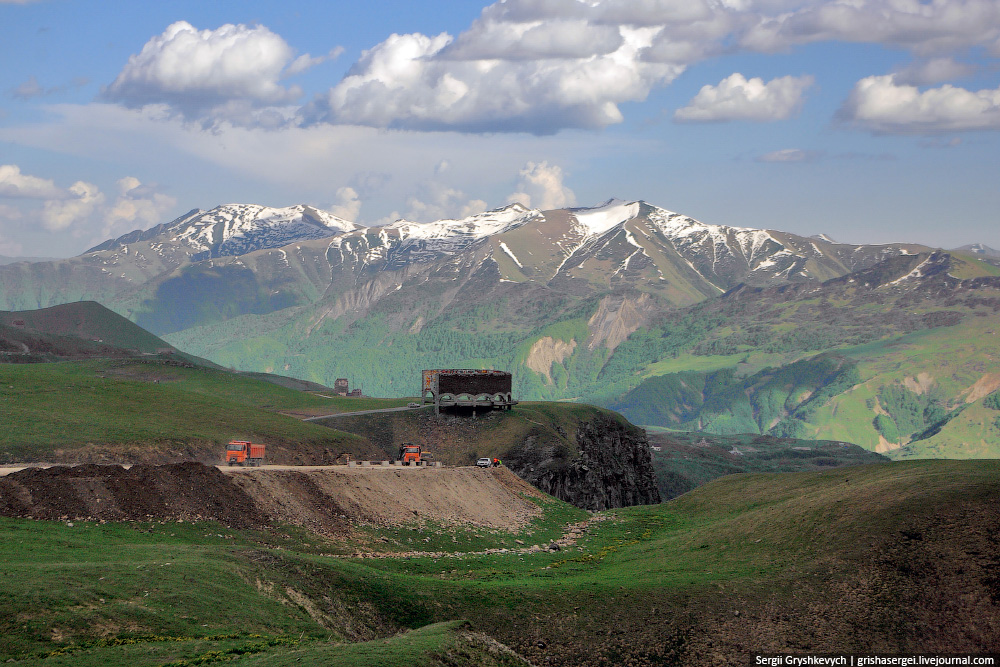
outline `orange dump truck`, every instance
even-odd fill
[[[265,453],[265,445],[261,444],[254,444],[247,441],[238,441],[234,440],[227,445],[225,457],[228,465],[232,466],[238,464],[244,466],[260,466],[263,461]]]
[[[420,465],[422,460],[421,456],[422,452],[420,446],[413,443],[403,443],[399,449],[399,459],[403,465],[407,466],[413,464]]]

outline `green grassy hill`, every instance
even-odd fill
[[[176,352],[169,344],[116,313],[93,301],[82,301],[29,311],[0,311],[0,323],[9,326],[15,326],[27,334],[50,336],[72,337],[140,353],[154,354],[159,351],[169,349]]]
[[[240,532],[209,524],[104,524],[1,520],[0,567],[6,583],[0,592],[0,659],[27,665],[205,665],[240,656],[240,665],[365,664],[377,652],[389,664],[517,664],[481,662],[482,641],[461,636],[461,626],[433,624],[468,619],[472,630],[499,640],[536,664],[587,666],[605,664],[744,665],[753,652],[806,653],[987,652],[1000,645],[1000,615],[995,552],[1000,516],[1000,463],[993,461],[913,461],[804,473],[736,475],[717,480],[666,504],[606,512],[592,518],[575,543],[557,551],[483,551],[491,535],[477,531],[474,554],[459,525],[444,534],[433,530],[435,553],[395,558],[348,558],[352,541],[328,542],[300,531]],[[550,500],[528,532],[587,518],[587,514]],[[410,535],[422,534],[415,518]],[[509,536],[497,535],[498,544],[509,544]]]
[[[193,459],[214,463],[221,455],[221,445],[233,439],[248,439],[270,445],[269,462],[321,462],[335,458],[342,452],[350,452],[356,457],[368,457],[373,451],[367,439],[306,422],[280,413],[315,410],[332,413],[353,408],[352,399],[330,399],[217,369],[187,364],[176,359],[134,358],[31,364],[0,364],[0,461],[84,461],[161,462]]]
[[[269,462],[327,463],[346,452],[357,458],[376,453],[367,439],[302,421],[301,416],[404,405],[406,400],[355,399],[325,395],[328,387],[291,378],[259,373],[237,374],[181,351],[96,302],[77,302],[33,311],[0,312],[0,462],[55,461],[84,461],[161,462],[191,459],[214,463],[220,456],[221,446],[232,439],[248,439],[270,445]]]
[[[0,363],[29,363],[99,358],[136,358],[153,356],[176,359],[186,363],[209,367],[216,367],[210,361],[185,353],[95,301],[79,301],[36,310],[20,311],[0,311]]]

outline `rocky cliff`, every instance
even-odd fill
[[[661,499],[656,483],[648,442],[645,431],[607,414],[600,414],[591,420],[580,423],[575,438],[578,451],[577,456],[567,456],[568,452],[557,446],[541,446],[532,435],[508,452],[504,463],[522,478],[541,490],[581,508],[595,510],[659,503]]]
[[[478,457],[498,457],[518,476],[545,492],[584,509],[597,510],[660,502],[646,433],[616,413],[584,404],[545,402],[523,402],[512,411],[487,413],[479,416],[435,415],[428,410],[366,414],[325,420],[319,423],[366,437],[388,457],[394,456],[401,441],[415,442],[433,453],[434,459],[449,465],[472,465]]]

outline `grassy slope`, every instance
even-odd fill
[[[41,309],[24,311],[0,311],[0,324],[11,328],[0,330],[0,339],[7,336],[26,345],[32,352],[49,360],[109,356],[148,355],[168,350],[178,358],[200,365],[213,366],[211,362],[189,355],[174,348],[168,343],[100,304],[93,301],[78,301]]]
[[[813,410],[797,437],[847,441],[900,458],[941,457],[967,458],[1000,456],[1000,427],[993,413],[976,402],[960,416],[944,424],[936,435],[907,445],[919,431],[934,424],[930,421],[909,431],[901,427],[899,439],[887,442],[875,427],[878,397],[884,388],[913,382],[922,372],[931,379],[933,395],[918,398],[913,402],[938,402],[946,413],[965,404],[968,389],[991,374],[1000,373],[995,348],[998,325],[994,290],[984,289],[982,295],[956,293],[948,299],[919,292],[900,296],[886,290],[866,292],[848,284],[828,290],[821,300],[798,297],[789,301],[771,298],[742,309],[717,304],[726,317],[697,341],[692,354],[683,351],[646,364],[636,371],[644,378],[686,371],[710,372],[732,367],[740,377],[748,377],[766,367],[786,367],[827,348],[856,360],[864,382]],[[954,257],[949,273],[963,279],[996,275],[996,268],[968,256]],[[944,311],[965,317],[958,326],[925,327]],[[758,426],[744,418],[743,431],[757,432]],[[679,428],[668,420],[647,423]],[[717,307],[706,301],[703,317]],[[716,430],[706,415],[706,428]],[[922,329],[909,334],[898,333],[913,328]],[[855,344],[857,339],[875,342]],[[987,300],[977,303],[978,295]]]
[[[693,432],[686,433],[652,428],[648,429],[651,444],[661,448],[651,453],[661,497],[668,499],[678,496],[719,477],[739,473],[764,472],[795,472],[832,469],[836,467],[888,461],[885,457],[852,444],[841,442],[802,440],[749,434],[727,436]]]
[[[860,383],[814,407],[797,436],[808,439],[845,441],[898,458],[1000,458],[1000,424],[996,412],[983,407],[981,393],[969,402],[970,392],[979,382],[989,388],[1000,384],[1000,359],[995,352],[1000,327],[995,315],[984,316],[968,315],[961,325],[926,329],[858,345],[839,347],[835,352],[856,362],[860,376]],[[900,429],[899,438],[888,442],[873,425],[876,416],[885,412],[879,401],[888,387],[905,388],[913,402],[923,407],[932,402],[940,404],[944,412],[963,408],[957,417],[945,423],[934,436],[910,442],[920,430],[932,424],[922,424],[913,431]],[[647,369],[653,378],[646,381],[652,386],[661,381],[655,375],[691,369],[705,373],[728,367],[735,368],[741,377],[749,377],[763,366],[791,367],[801,353],[777,360],[773,354],[749,351],[737,356],[682,356],[668,362],[658,362]],[[756,432],[758,426],[745,418],[743,431]],[[657,408],[656,401],[637,391],[650,404]],[[668,422],[662,420],[644,423],[667,426]],[[638,423],[645,421],[637,415],[629,415]],[[703,421],[709,425],[712,417],[710,412]],[[660,403],[665,411],[672,404]],[[628,414],[624,403],[620,407]]]
[[[1000,372],[996,350],[1000,326],[995,317],[970,317],[959,327],[948,327],[923,331],[841,351],[857,360],[864,382],[833,399],[816,413],[810,437],[850,441],[873,450],[886,451],[890,456],[904,458],[1000,458],[1000,428],[995,422],[995,412],[982,408],[982,398],[972,402],[974,409],[963,411],[959,418],[948,422],[936,436],[912,443],[909,447],[898,449],[905,442],[881,443],[872,423],[877,411],[870,406],[881,387],[900,383],[924,374],[944,397],[954,397],[947,407],[958,407],[966,404],[967,392],[987,374]]]
[[[84,301],[30,311],[0,312],[0,320],[5,324],[12,324],[15,320],[23,322],[25,330],[31,330],[59,335],[68,335],[93,340],[100,339],[109,345],[144,352],[155,352],[158,348],[169,347],[163,340],[142,329],[123,317],[95,302]]]
[[[214,369],[173,364],[159,360],[95,360],[24,365],[0,364],[0,456],[7,461],[50,459],[62,450],[78,450],[93,444],[106,450],[127,449],[140,458],[150,457],[154,450],[196,448],[185,453],[214,453],[217,445],[239,436],[291,448],[300,445],[305,449],[320,447],[359,453],[368,448],[364,439],[281,415],[278,411],[313,410],[339,412],[352,407],[351,399],[329,399]]]
[[[1000,637],[997,602],[991,600],[989,540],[996,539],[1000,462],[923,461],[864,466],[821,473],[738,475],[718,480],[667,504],[613,511],[580,542],[581,550],[531,554],[502,553],[456,558],[341,560],[324,556],[293,536],[242,534],[209,525],[74,525],[14,520],[1,521],[7,539],[0,543],[0,569],[9,583],[0,593],[0,659],[43,654],[96,637],[138,638],[134,643],[86,647],[65,658],[31,659],[22,664],[150,664],[248,650],[248,664],[290,664],[300,656],[305,664],[367,652],[365,645],[338,647],[328,642],[382,638],[398,630],[462,617],[540,664],[586,665],[636,658],[642,663],[743,664],[749,651],[983,651]],[[375,647],[382,651],[425,656],[398,664],[438,664],[425,658],[439,639],[457,642],[454,626],[440,626]]]
[[[215,369],[184,365],[161,359],[130,360],[97,360],[36,364],[0,364],[0,461],[102,460],[147,461],[192,459],[214,461],[219,445],[237,437],[271,444],[270,462],[323,462],[314,458],[326,449],[333,456],[345,451],[362,458],[385,458],[385,454],[395,455],[398,443],[407,440],[419,441],[446,463],[470,463],[480,456],[501,455],[533,434],[540,443],[561,446],[574,455],[577,424],[607,411],[590,406],[565,403],[523,403],[514,410],[442,422],[433,419],[431,409],[328,419],[321,424],[301,421],[298,417],[405,406],[411,399],[346,398],[289,389],[271,382]]]
[[[279,654],[272,653],[250,657],[243,664],[264,667],[297,667],[303,664],[322,665],[330,667],[452,667],[457,664],[481,667],[527,667],[528,663],[508,649],[485,636],[467,631],[469,623],[461,621],[437,623],[385,639],[341,645],[329,644],[303,645]]]

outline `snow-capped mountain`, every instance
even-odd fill
[[[112,239],[84,253],[89,263],[99,265],[102,271],[136,283],[198,261],[245,257],[259,251],[275,254],[281,264],[289,265],[289,252],[302,256],[324,252],[327,268],[314,268],[335,278],[341,271],[374,273],[451,260],[470,250],[485,248],[483,258],[496,263],[501,279],[513,282],[585,281],[597,289],[626,284],[662,292],[671,302],[686,303],[722,292],[741,282],[764,283],[832,278],[871,265],[884,257],[920,251],[919,245],[855,246],[774,231],[713,225],[640,201],[609,200],[597,206],[543,211],[514,204],[464,218],[422,223],[402,220],[380,227],[362,227],[312,207],[302,205],[280,208],[231,203],[208,211],[194,210],[172,222]]]
[[[347,314],[356,319],[392,293],[411,294],[411,300],[422,300],[423,291],[454,295],[475,275],[476,290],[463,298],[474,301],[498,287],[565,295],[573,300],[588,295],[629,292],[644,293],[661,307],[685,306],[718,295],[742,283],[764,285],[827,280],[878,264],[886,258],[923,252],[925,248],[915,245],[853,246],[776,231],[713,225],[640,201],[609,200],[597,206],[542,211],[515,204],[464,218],[423,223],[401,220],[382,227],[362,227],[309,206],[279,208],[233,203],[207,211],[194,210],[171,222],[111,239],[78,257],[60,261],[0,267],[0,309],[30,309],[83,298],[98,300],[159,334],[248,313],[262,314],[294,306],[321,309],[317,322]]]
[[[109,250],[125,249],[131,244],[146,242],[155,253],[171,245],[170,250],[182,249],[193,261],[224,256],[239,256],[258,250],[281,247],[293,242],[325,238],[358,229],[357,225],[310,206],[300,205],[278,208],[247,204],[227,204],[208,211],[194,210],[171,222],[143,231],[135,231],[91,248],[88,253]]]
[[[627,285],[660,293],[674,303],[684,303],[721,293],[742,282],[761,284],[828,279],[874,264],[887,257],[920,252],[923,246],[900,244],[880,246],[855,246],[774,231],[709,224],[641,201],[626,202],[612,199],[596,207],[534,212],[517,223],[489,237],[502,279],[513,281],[588,281],[595,289]]]
[[[981,243],[975,243],[962,246],[955,250],[967,252],[985,257],[994,258],[1000,258],[1000,251]]]
[[[442,257],[451,256],[486,238],[501,234],[542,217],[542,213],[517,203],[461,219],[448,219],[424,223],[399,220],[385,226],[372,228],[359,228],[353,233],[341,235],[330,244],[342,252],[362,252],[364,264],[392,268],[399,268],[410,263],[425,263]],[[360,251],[358,242],[362,238],[367,249]]]
[[[444,241],[447,246],[459,239],[469,241],[504,232],[542,215],[540,211],[528,209],[518,202],[510,205],[461,219],[446,219],[434,222],[423,223],[400,220],[381,228],[388,232],[395,231],[401,241],[407,242],[420,241]]]

